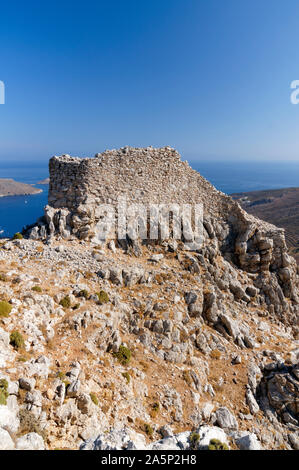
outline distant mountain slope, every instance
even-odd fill
[[[290,249],[290,251],[299,264],[299,188],[285,188],[283,189],[257,191],[232,194],[233,199],[238,201],[247,212],[286,230],[286,240]]]
[[[0,197],[19,195],[25,195],[36,194],[42,192],[42,190],[31,185],[14,181],[13,179],[0,179]]]

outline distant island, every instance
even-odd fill
[[[285,229],[285,238],[292,256],[294,256],[299,264],[299,188],[295,187],[296,188],[288,188],[273,190],[269,190],[235,193],[231,195],[232,198],[238,201],[247,212],[277,226]]]
[[[48,185],[50,181],[50,178],[48,177],[44,179],[37,182],[37,184],[44,185]]]
[[[1,179],[0,177],[0,197],[12,196],[21,195],[30,195],[37,194],[43,192],[43,190],[39,188],[35,188],[35,187],[29,184],[18,182],[12,179]]]

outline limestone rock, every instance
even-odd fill
[[[16,449],[19,450],[45,450],[45,447],[43,439],[40,435],[34,432],[33,432],[26,434],[17,439],[16,444]]]
[[[216,417],[217,424],[222,428],[225,429],[229,429],[233,430],[238,428],[238,425],[236,419],[232,413],[225,407],[222,407],[217,409],[215,413]]]
[[[5,429],[1,428],[0,429],[0,450],[11,450],[15,449],[15,446],[13,441],[9,433]]]
[[[257,437],[254,433],[249,433],[243,432],[238,434],[240,435],[238,436],[234,436],[235,441],[237,445],[240,450],[262,450],[262,447]]]

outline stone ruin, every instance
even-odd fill
[[[27,234],[31,239],[48,239],[52,237],[60,237],[64,239],[77,238],[81,240],[94,240],[95,230],[100,218],[98,210],[100,204],[109,204],[116,205],[120,196],[125,196],[128,203],[151,204],[167,204],[171,203],[184,204],[203,204],[204,244],[196,250],[204,256],[216,257],[220,255],[233,266],[253,275],[257,287],[265,293],[265,298],[270,310],[281,316],[292,312],[292,321],[296,321],[297,307],[296,285],[297,281],[297,266],[295,260],[288,255],[283,230],[249,215],[229,196],[219,191],[197,172],[189,166],[188,162],[182,161],[178,152],[170,147],[160,148],[137,148],[126,147],[116,150],[108,150],[91,158],[77,158],[66,155],[52,157],[49,162],[50,180],[48,204],[45,208],[45,215],[32,227],[28,229]]]

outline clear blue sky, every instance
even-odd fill
[[[29,1],[1,2],[0,33],[0,79],[6,84],[6,105],[0,105],[0,159],[48,159],[50,155],[65,153],[90,156],[105,149],[123,146],[175,146],[188,160],[201,159],[254,159],[299,160],[299,107],[290,103],[290,82],[299,78],[299,0],[139,0]]]

